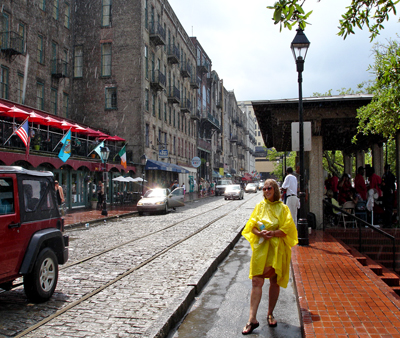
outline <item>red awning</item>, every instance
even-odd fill
[[[116,142],[120,141],[124,141],[126,140],[116,135],[115,136],[99,137],[100,140],[110,141],[114,141]]]

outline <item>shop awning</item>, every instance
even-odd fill
[[[154,160],[147,160],[145,170],[159,170],[172,172],[183,173],[189,173],[189,171],[175,164],[168,163]]]
[[[213,170],[213,175],[212,173],[213,178],[221,178],[222,177],[218,172],[214,171]]]

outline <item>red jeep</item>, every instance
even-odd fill
[[[68,236],[63,235],[64,227],[64,221],[60,215],[56,200],[53,173],[27,170],[20,167],[0,166],[0,288],[8,290],[15,286],[13,282],[16,278],[23,276],[25,294],[32,302],[42,302],[48,300],[52,295],[56,287],[58,278],[58,264],[65,264],[68,259]]]

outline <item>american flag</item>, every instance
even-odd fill
[[[29,132],[29,128],[28,119],[25,120],[25,121],[15,132],[21,139],[27,148],[28,144]]]

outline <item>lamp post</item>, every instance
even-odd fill
[[[306,216],[305,186],[304,163],[304,140],[303,117],[302,87],[302,73],[304,69],[304,65],[305,59],[310,43],[301,28],[297,28],[297,33],[291,44],[291,47],[296,64],[298,75],[299,99],[298,112],[299,110],[299,130],[300,162],[300,216],[298,220],[298,235],[299,245],[304,246],[309,245],[308,230],[308,222]]]
[[[142,166],[142,195],[144,195],[144,187],[145,171],[145,167],[147,162],[147,158],[145,154],[143,154],[140,158],[140,159]]]
[[[107,163],[110,152],[109,148],[107,147],[101,147],[100,152],[101,154],[101,158],[104,164],[104,172],[108,172],[106,170],[106,163]],[[106,216],[108,215],[106,203],[107,197],[107,175],[108,177],[107,173],[105,176],[104,189],[104,195],[103,204],[102,215]]]

